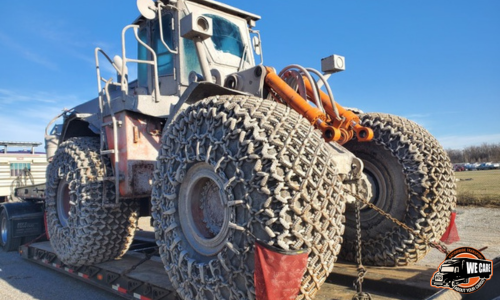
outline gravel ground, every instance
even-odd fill
[[[68,299],[81,300],[95,300],[104,299],[113,300],[124,299],[120,297],[78,280],[61,274],[53,270],[44,267],[21,258],[17,252],[0,252],[0,300],[29,300],[33,299],[46,300],[64,300]]]
[[[124,299],[113,294],[41,266],[23,259],[15,252],[0,252],[0,300],[29,300],[33,299],[46,300],[61,300],[65,299],[84,300],[93,300],[106,299],[113,300]],[[465,245],[479,249],[487,246],[488,248],[482,252],[488,260],[500,256],[500,208],[484,208],[458,207],[456,222],[461,240],[447,247],[451,250]],[[430,253],[416,265],[435,268],[444,260],[444,255],[433,248]]]
[[[446,246],[450,251],[460,247],[472,247],[478,249],[488,247],[481,253],[488,259],[492,259],[500,256],[500,208],[466,207],[457,207],[456,225],[459,233],[460,241]],[[445,255],[437,250],[433,248],[426,257],[417,264],[417,265],[437,268],[441,262],[445,259]]]

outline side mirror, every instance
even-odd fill
[[[261,41],[259,37],[260,36],[254,35],[252,39],[252,43],[254,50],[255,54],[257,55],[261,55],[262,51],[261,45]]]

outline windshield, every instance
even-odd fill
[[[185,1],[186,9],[181,11],[181,18],[192,13],[198,15],[210,18],[212,25],[212,36],[202,41],[203,47],[206,51],[207,60],[210,62],[210,68],[216,69],[224,74],[229,74],[236,71],[249,68],[255,65],[250,39],[249,25],[247,20],[237,14],[233,14],[231,10],[228,12],[218,10],[193,1]],[[198,57],[191,59],[184,58],[183,63],[188,62],[191,67],[187,68],[183,67],[183,80],[187,78],[187,74],[194,71],[198,74],[200,69]],[[184,47],[183,52],[190,49],[195,50],[194,45],[192,41],[182,41]],[[185,57],[193,53],[186,53]],[[196,55],[196,51],[191,51]]]
[[[212,19],[213,33],[212,37],[206,41],[206,45],[212,58],[218,63],[236,67],[240,66],[244,62],[251,63],[248,51],[245,47],[246,43],[243,36],[242,32],[246,27],[247,29],[245,21],[239,22],[237,20],[229,19],[218,15],[210,14],[205,14],[203,15]]]
[[[223,17],[211,14],[206,14],[205,16],[212,18],[213,24],[213,35],[210,40],[212,41],[216,50],[232,54],[241,58],[243,54],[244,49],[240,31],[237,25],[224,18]]]

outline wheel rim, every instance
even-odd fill
[[[363,171],[371,185],[371,189],[372,197],[368,201],[384,211],[390,212],[395,204],[395,192],[392,186],[395,184],[391,182],[390,173],[383,165],[372,159],[363,158],[364,168]],[[387,219],[376,211],[363,204],[360,211],[362,223],[361,225],[364,230],[369,230],[373,226],[382,222]],[[355,225],[355,217],[353,213],[346,215],[346,219]],[[354,213],[354,205],[349,205],[348,210]],[[403,217],[400,214],[392,215],[397,218]]]
[[[387,196],[387,190],[388,184],[385,177],[384,177],[379,168],[378,168],[371,163],[365,161],[365,166],[364,173],[367,177],[367,178],[371,185],[372,196],[369,200],[369,202],[377,206],[382,208],[386,207],[388,203]]]
[[[389,184],[387,180],[378,167],[368,161],[364,161],[364,173],[371,185],[371,190],[372,196],[368,201],[385,211],[387,211],[391,204],[388,195],[389,191],[388,190]],[[379,213],[369,208],[365,204],[362,208],[361,213],[363,221],[368,221],[374,218],[381,217]]]
[[[63,227],[67,227],[68,226],[68,222],[70,207],[70,202],[69,185],[67,181],[65,180],[61,180],[58,186],[56,200],[57,212],[58,218],[60,222]]]
[[[224,184],[220,177],[213,171],[213,167],[205,163],[199,163],[189,169],[181,185],[179,196],[179,210],[181,227],[187,240],[193,249],[198,253],[206,257],[214,256],[224,248],[229,230],[229,213],[227,197],[224,192]]]
[[[8,232],[7,227],[7,220],[2,214],[1,225],[1,244],[4,245],[7,243],[7,236]]]

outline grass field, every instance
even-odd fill
[[[454,176],[461,181],[457,181],[457,196],[458,204],[463,205],[490,206],[500,207],[500,170],[483,170],[479,171],[474,171],[456,172]]]

